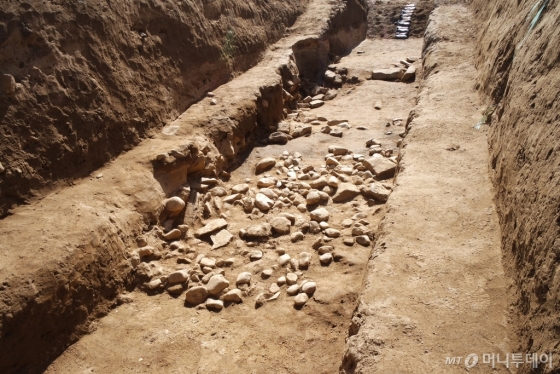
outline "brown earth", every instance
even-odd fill
[[[0,372],[108,372],[217,372],[343,373],[558,372],[555,356],[553,365],[490,368],[482,359],[485,353],[554,353],[559,343],[557,254],[560,234],[558,135],[558,3],[551,1],[488,2],[457,0],[419,1],[412,24],[413,36],[426,35],[416,83],[368,81],[372,69],[402,66],[400,60],[420,55],[421,39],[393,40],[395,20],[406,1],[370,1],[367,8],[362,1],[258,2],[159,2],[152,0],[125,4],[2,3],[0,14],[0,73],[13,75],[18,85],[0,74],[0,173],[0,217],[0,251]],[[312,243],[322,235],[306,231],[309,213],[281,203],[267,213],[246,214],[238,204],[218,204],[200,177],[216,177],[219,185],[229,188],[248,179],[256,194],[254,167],[261,157],[279,157],[284,150],[302,153],[301,162],[321,170],[329,145],[338,144],[367,155],[364,141],[373,136],[395,152],[399,175],[382,182],[394,190],[386,206],[359,194],[353,201],[323,203],[332,215],[329,224],[343,233],[332,242],[335,261],[322,267]],[[211,272],[223,272],[233,289],[237,275],[244,270],[253,274],[250,286],[241,286],[244,301],[215,312],[185,304],[184,295],[172,297],[166,292],[167,273],[177,269],[198,269],[197,255],[234,260],[232,265],[220,265]],[[339,139],[319,132],[322,125],[313,125],[312,136],[293,139],[284,146],[268,144],[266,139],[292,112],[348,120],[352,126]],[[301,218],[290,229],[305,232],[302,242],[277,234],[256,243],[239,240],[242,228],[267,221],[283,211]],[[256,300],[286,271],[298,274],[298,283],[313,279],[318,288],[303,308],[295,308],[283,285],[277,299],[258,307]],[[225,247],[211,251],[209,238],[194,239],[191,233],[211,218],[226,217],[234,239]],[[344,245],[341,239],[353,236],[342,222],[359,212],[365,215],[373,246]],[[186,211],[172,222],[161,220],[161,200],[179,194],[185,186],[191,189]],[[315,83],[327,85],[338,96],[316,109],[296,109]],[[302,250],[313,254],[309,268],[275,266],[280,248],[296,258]],[[157,249],[139,268],[133,259],[140,235]],[[336,72],[348,69],[342,87],[324,82],[324,71],[341,56]],[[162,241],[160,231],[170,224],[183,230],[181,242]],[[279,166],[266,173],[284,179],[284,186],[304,195]],[[497,109],[479,129],[472,128],[492,103]],[[477,353],[480,362],[466,369],[465,356]],[[247,256],[258,248],[264,257],[252,262]],[[542,15],[533,29],[528,26],[542,6]],[[159,279],[164,284],[151,291],[147,283]],[[359,162],[340,158],[343,164],[358,168]],[[274,272],[270,278],[260,275],[268,267]],[[355,172],[349,180],[361,187]]]

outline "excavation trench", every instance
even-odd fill
[[[370,80],[372,69],[397,69],[400,78],[409,65],[419,66],[422,39],[396,40],[366,39],[366,8],[361,2],[352,1],[327,9],[312,1],[308,11],[318,23],[315,35],[290,35],[272,47],[261,63],[193,106],[162,130],[162,134],[145,142],[75,186],[53,194],[29,208],[22,207],[3,221],[2,234],[7,242],[16,242],[21,227],[29,227],[29,238],[18,255],[10,253],[3,265],[2,357],[0,367],[9,372],[41,372],[51,363],[46,372],[110,371],[181,372],[230,372],[232,363],[246,372],[334,372],[338,369],[379,224],[385,213],[384,203],[391,190],[401,141],[409,113],[414,106],[417,84],[389,77],[384,80]],[[208,289],[221,273],[230,285],[199,302],[185,301],[187,292],[195,287]],[[186,208],[178,215],[169,214],[161,203],[175,195],[186,201]],[[255,167],[262,159],[273,157],[276,164],[256,176]],[[319,208],[328,210],[328,219],[310,217]],[[220,219],[226,222],[219,229],[199,231]],[[264,209],[257,201],[263,192],[272,203]],[[251,282],[237,282],[240,273],[251,273]],[[281,230],[273,220],[282,217],[290,223]],[[286,293],[292,282],[299,286],[295,297]],[[217,304],[236,289],[240,291],[225,301],[223,310]],[[294,299],[308,299],[304,306],[294,306]],[[282,265],[278,259],[287,253],[291,260]],[[69,228],[63,233],[53,227]]]

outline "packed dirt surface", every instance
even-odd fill
[[[181,290],[173,298],[163,289],[148,297],[141,290],[129,294],[130,302],[117,308],[99,322],[94,332],[81,339],[49,367],[48,373],[86,372],[261,373],[332,373],[338,370],[352,314],[356,307],[371,249],[371,239],[384,212],[383,204],[359,192],[370,184],[363,172],[353,168],[347,170],[325,165],[325,158],[332,146],[350,150],[353,154],[334,156],[344,165],[356,164],[355,159],[370,157],[366,139],[377,138],[384,149],[396,150],[405,121],[392,121],[397,118],[406,119],[414,104],[416,84],[367,80],[355,85],[345,85],[337,91],[337,96],[319,108],[301,111],[292,126],[307,125],[312,127],[312,135],[289,141],[286,145],[271,145],[255,148],[238,168],[231,172],[231,179],[223,185],[227,191],[248,184],[247,188],[258,194],[257,183],[269,174],[289,186],[308,182],[313,186],[320,178],[299,182],[285,174],[292,158],[299,167],[312,166],[316,171],[331,170],[327,175],[339,175],[341,184],[326,201],[308,204],[312,192],[306,193],[302,208],[295,202],[286,206],[279,204],[265,214],[258,210],[246,213],[241,204],[226,205],[219,212],[213,202],[208,210],[217,212],[207,216],[208,220],[216,219],[216,214],[221,211],[227,218],[227,232],[236,233],[251,226],[266,224],[283,213],[292,214],[294,223],[287,222],[290,235],[276,234],[266,240],[244,241],[235,237],[223,247],[213,250],[209,242],[192,239],[186,241],[187,258],[193,260],[205,256],[232,263],[224,268],[224,275],[234,290],[238,275],[248,271],[252,276],[249,284],[237,285],[243,292],[242,303],[226,303],[224,310],[211,312],[205,307],[189,307]],[[379,40],[366,40],[337,65],[348,69],[349,76],[369,68],[390,67],[409,57],[420,57],[421,39],[411,39],[403,42],[389,43]],[[294,307],[294,297],[286,294],[290,283],[278,282],[278,277],[298,275],[297,284],[304,286],[304,280],[316,282],[316,290],[303,307]],[[309,226],[309,212],[322,207],[329,212],[328,227],[338,231],[340,235]],[[329,127],[342,130],[343,136],[339,138],[319,131],[328,121],[316,121],[322,117],[331,120],[343,120],[341,127],[334,125]],[[177,270],[193,267],[178,264],[178,258],[185,258],[185,253],[177,253],[159,262],[159,266]],[[261,160],[274,157],[279,166],[255,176],[255,167]],[[344,180],[357,191],[339,200]],[[297,264],[279,265],[279,258],[285,251]],[[301,251],[311,255],[310,266],[301,266]],[[264,292],[269,299],[278,291],[277,299],[259,304]],[[283,196],[286,190],[272,186],[273,191]],[[356,226],[370,237],[356,236]],[[296,232],[305,232],[301,240],[293,240]],[[321,247],[313,244],[322,237],[325,242]],[[380,101],[381,109],[374,108]],[[262,275],[268,269],[272,274]]]
[[[414,112],[409,118],[394,191],[387,205],[387,214],[381,224],[357,310],[355,314],[342,367],[342,373],[464,373],[466,369],[476,373],[511,372],[505,365],[484,363],[484,354],[500,354],[502,360],[512,352],[513,345],[508,334],[510,318],[508,296],[509,281],[505,277],[501,259],[499,226],[494,204],[492,187],[487,174],[488,157],[485,133],[472,128],[484,112],[472,83],[477,75],[473,63],[474,29],[470,22],[471,13],[465,5],[445,5],[434,9],[424,40],[423,60],[424,78]]]
[[[34,196],[44,196],[45,187],[67,186],[88,175],[108,161],[139,144],[142,139],[151,136],[210,91],[256,64],[262,57],[267,47],[281,38],[303,12],[308,2],[299,0],[247,1],[226,0],[206,1],[172,1],[148,0],[129,2],[125,1],[17,2],[2,0],[0,4],[0,72],[4,78],[0,92],[0,160],[5,172],[0,174],[0,217],[7,216],[12,206],[29,203]]]

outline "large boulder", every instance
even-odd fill
[[[325,222],[329,220],[330,213],[324,208],[319,208],[310,212],[310,219],[318,222],[326,221]]]
[[[368,186],[363,186],[361,191],[366,197],[370,197],[380,202],[386,202],[389,196],[392,191],[384,186],[378,182],[374,182]]]
[[[196,237],[200,237],[213,233],[217,231],[225,228],[228,226],[228,222],[224,219],[219,219],[211,220],[211,221],[201,228],[200,228],[195,231],[195,235]]]
[[[270,222],[273,231],[278,234],[282,235],[286,235],[290,233],[291,223],[289,219],[285,217],[278,216],[278,217],[273,218]]]
[[[342,202],[351,200],[360,194],[360,189],[355,185],[351,183],[340,183],[340,184],[333,198],[333,202]]]
[[[258,238],[265,238],[270,236],[272,228],[271,224],[267,223],[262,223],[264,224],[249,226],[246,231],[246,235],[249,237]]]

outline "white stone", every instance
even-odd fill
[[[310,212],[310,215],[311,219],[319,222],[324,221],[328,221],[329,219],[330,214],[329,213],[325,208],[321,207],[314,210]]]
[[[282,254],[278,259],[278,262],[280,266],[284,266],[284,265],[288,264],[291,258],[290,255],[286,254]]]
[[[255,198],[255,206],[260,209],[264,211],[268,211],[269,210],[273,207],[274,203],[275,202],[265,195],[261,193],[258,193]]]
[[[330,253],[324,253],[326,254],[321,255],[319,259],[320,259],[321,264],[326,265],[330,264],[332,262],[333,258],[332,254]]]
[[[229,282],[224,276],[220,274],[217,274],[212,276],[206,286],[206,290],[207,289],[209,294],[213,295],[217,295],[222,291],[229,286]]]
[[[286,276],[286,282],[288,285],[292,285],[296,283],[298,278],[297,274],[293,273],[288,273]]]
[[[309,295],[312,295],[316,290],[316,283],[311,281],[307,282],[306,282],[302,285],[301,290],[305,293]]]
[[[211,240],[213,244],[211,249],[217,249],[225,246],[229,244],[233,237],[233,235],[228,231],[229,230],[223,229],[216,234],[211,236]]]
[[[294,299],[294,304],[296,307],[300,307],[304,305],[309,299],[308,295],[305,293],[299,293]]]
[[[226,301],[238,303],[242,302],[242,291],[238,289],[234,289],[229,291],[221,297],[225,301]]]
[[[287,288],[286,293],[290,296],[296,295],[299,292],[300,286],[296,284],[294,284]]]
[[[209,309],[219,311],[223,309],[223,301],[219,300],[212,299],[208,299],[206,302],[206,307]]]

